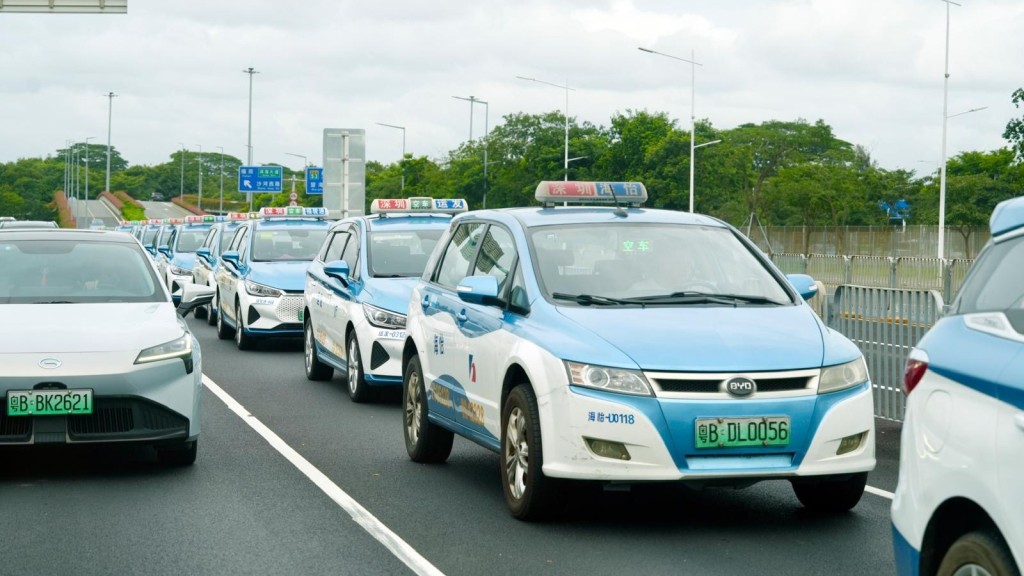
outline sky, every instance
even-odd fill
[[[1024,116],[1010,101],[1013,90],[1024,87],[1024,4],[1021,0],[962,0],[951,6],[941,0],[362,0],[128,0],[127,15],[0,13],[0,162],[53,155],[70,140],[106,144],[109,119],[111,143],[130,164],[159,165],[178,149],[223,153],[247,160],[250,66],[259,73],[252,75],[252,163],[276,163],[299,169],[305,161],[320,166],[324,128],[365,129],[366,160],[391,164],[405,152],[437,160],[515,113],[539,114],[566,109],[578,121],[608,126],[614,114],[642,110],[665,113],[688,131],[691,112],[720,129],[773,120],[824,120],[838,138],[865,147],[881,168],[933,172],[941,162],[947,7],[949,14],[947,157],[963,151],[991,151],[1008,145],[1001,136],[1009,119]],[[640,46],[696,62],[700,66],[639,50]],[[476,106],[455,96],[487,101]]]

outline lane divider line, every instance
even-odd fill
[[[870,486],[865,486],[865,491],[888,499],[893,501],[894,497],[894,493]]]
[[[203,384],[223,401],[225,405],[261,436],[275,449],[345,511],[374,538],[381,543],[416,574],[427,576],[443,576],[443,573],[338,486],[269,428],[261,422],[225,391],[204,374],[202,378]]]

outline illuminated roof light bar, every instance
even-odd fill
[[[639,182],[595,182],[573,181],[543,181],[538,184],[534,198],[546,207],[551,207],[559,203],[569,202],[590,204],[597,203],[621,203],[631,206],[638,207],[648,200],[648,196],[645,186]]]
[[[289,206],[285,207],[264,207],[260,209],[259,213],[264,219],[277,218],[311,218],[326,219],[328,216],[328,209],[321,207],[310,207]]]
[[[375,199],[371,204],[371,213],[384,215],[398,213],[432,213],[451,214],[465,212],[469,209],[465,199],[436,199],[428,197],[412,197],[410,198],[388,199]]]

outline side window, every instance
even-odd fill
[[[446,247],[439,267],[434,279],[440,285],[454,289],[460,280],[468,275],[471,263],[476,254],[482,234],[486,227],[481,223],[465,223],[456,228],[451,235],[449,243]]]
[[[235,232],[228,247],[225,251],[239,250],[240,241],[247,227],[239,227]]]
[[[491,225],[483,239],[472,275],[489,275],[495,277],[498,283],[498,295],[505,294],[506,285],[515,262],[516,252],[515,245],[511,235],[507,230],[496,225]]]
[[[178,235],[179,228],[173,228],[164,240],[162,240],[160,244],[169,246],[173,250],[175,246],[175,241]]]
[[[521,270],[522,266],[516,265],[508,297],[509,309],[513,312],[522,315],[529,314],[529,302]]]
[[[326,263],[342,259],[342,255],[347,241],[349,237],[348,231],[341,231],[332,235],[324,255],[322,261]]]
[[[354,231],[350,230],[345,235],[349,238],[341,255],[340,259],[345,261],[349,266],[350,272],[350,276],[355,277],[359,276],[358,256],[359,246],[359,236]]]
[[[212,250],[212,246],[213,246],[220,231],[218,227],[214,227],[210,229],[210,230],[203,243],[202,247],[204,247]]]
[[[246,261],[248,254],[248,249],[249,227],[240,228],[240,233],[238,239],[238,244],[235,248],[238,252],[240,261]]]

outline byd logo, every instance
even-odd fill
[[[732,396],[742,398],[751,396],[756,390],[756,383],[751,379],[743,377],[735,377],[726,381],[724,386],[727,393]]]

